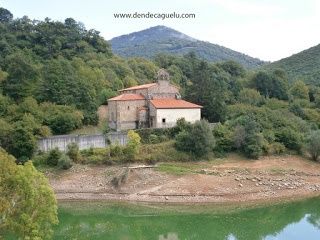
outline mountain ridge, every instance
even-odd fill
[[[271,63],[263,66],[262,69],[269,70],[279,68],[283,69],[287,72],[288,76],[291,81],[299,80],[303,80],[308,84],[320,85],[320,44],[314,46],[297,53],[290,56]]]
[[[162,25],[151,27],[140,31],[134,32],[116,37],[109,40],[114,53],[123,57],[140,57],[151,58],[160,53],[179,55],[183,55],[191,52],[195,52],[200,57],[211,62],[215,62],[231,60],[239,62],[247,68],[252,69],[261,66],[266,63],[260,59],[251,57],[245,54],[219,45],[204,41],[198,40],[176,30]]]

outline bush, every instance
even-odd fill
[[[123,155],[123,147],[118,144],[114,144],[116,145],[111,145],[110,148],[110,156],[113,157],[122,157]]]
[[[67,155],[64,154],[59,158],[58,163],[59,168],[66,170],[71,168],[72,167],[72,163],[70,157]]]
[[[73,130],[78,128],[82,125],[82,121],[83,117],[82,114],[76,112],[76,113],[61,112],[52,117],[48,120],[48,124],[49,126],[52,130],[54,134],[64,134],[68,133]]]
[[[283,128],[276,132],[276,138],[277,142],[283,143],[288,149],[295,150],[299,152],[300,152],[303,144],[303,136],[299,133],[289,128]]]
[[[320,155],[320,130],[316,130],[318,131],[312,131],[308,138],[307,145],[307,150],[310,155],[312,159],[312,160],[317,161]]]
[[[153,144],[159,143],[159,137],[157,135],[153,134],[152,133],[149,137],[149,142]]]
[[[97,164],[110,163],[112,162],[110,158],[110,148],[112,148],[112,146],[109,148],[94,148],[96,149],[91,148],[89,149],[81,150],[81,156],[80,163],[85,164]]]
[[[141,139],[138,133],[137,133],[132,130],[131,129],[128,133],[128,142],[124,149],[124,153],[126,158],[129,158],[126,160],[132,160],[136,157],[135,156],[139,151],[141,143],[140,141]]]
[[[258,159],[262,154],[263,153],[264,139],[261,133],[252,133],[254,134],[250,134],[246,137],[245,144],[243,147],[243,151],[247,157],[254,159]]]
[[[61,151],[57,148],[55,148],[50,151],[46,160],[46,163],[51,166],[57,166],[60,158],[62,157],[62,155]]]
[[[37,147],[37,144],[36,139],[31,130],[22,125],[18,123],[14,126],[14,129],[10,137],[9,152],[17,158],[18,162],[24,163],[24,162],[32,157]]]
[[[260,105],[263,101],[263,98],[257,90],[253,89],[251,89],[245,88],[241,90],[239,94],[239,102],[245,104],[253,105],[256,106]]]
[[[175,134],[176,129],[174,128],[162,128],[154,129],[150,128],[146,128],[144,129],[139,129],[134,131],[137,133],[138,133],[141,139],[141,143],[146,144],[151,143],[151,139],[149,138],[155,138],[153,137],[149,137],[152,135],[156,135],[159,139],[161,135],[166,137],[166,139],[172,139]]]
[[[70,143],[69,145],[68,143],[67,149],[67,153],[66,153],[69,158],[73,161],[75,162],[79,162],[81,158],[81,157],[78,145],[75,143]]]
[[[219,123],[219,124],[216,125],[213,130],[213,134],[216,141],[216,144],[214,150],[219,153],[228,152],[232,149],[232,133],[228,128],[228,127]]]
[[[48,154],[45,154],[41,153],[33,157],[32,161],[34,166],[44,165],[48,163],[47,162]]]
[[[186,152],[190,152],[196,156],[200,157],[205,155],[209,153],[209,152],[213,150],[215,143],[213,135],[208,122],[204,120],[201,120],[192,125],[190,131],[183,131],[178,134],[176,138],[176,146],[177,150],[178,150]]]
[[[268,154],[281,154],[285,152],[286,151],[286,147],[281,143],[277,142],[274,142],[272,143],[267,146],[267,150],[266,150]]]
[[[247,157],[255,159],[262,155],[265,144],[266,146],[266,141],[263,136],[261,132],[261,127],[259,123],[255,119],[254,115],[247,115],[239,117],[235,120],[235,124],[237,124],[234,130],[233,139],[234,145],[236,149],[238,149],[246,155]]]

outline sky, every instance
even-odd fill
[[[275,61],[292,55],[320,43],[320,0],[110,0],[4,0],[0,0],[0,6],[10,10],[16,18],[26,15],[32,19],[42,20],[47,17],[53,20],[63,21],[70,16],[80,22],[84,23],[87,29],[97,29],[104,38],[108,40],[117,36],[134,32],[158,25],[165,25],[197,39],[221,45],[257,58],[267,61]],[[195,19],[121,19],[113,17],[115,13],[136,13],[195,13]]]

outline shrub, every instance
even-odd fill
[[[303,136],[299,133],[295,131],[290,128],[283,128],[276,132],[276,138],[277,142],[280,142],[284,144],[288,149],[295,150],[299,152],[301,151],[303,140]]]
[[[14,127],[14,129],[10,137],[10,139],[9,152],[16,157],[18,161],[24,163],[24,162],[32,157],[36,149],[37,145],[36,139],[31,130],[23,126],[19,123],[17,123]]]
[[[149,142],[153,144],[158,143],[159,143],[159,137],[157,135],[153,134],[152,133],[149,137]]]
[[[58,163],[59,168],[66,170],[71,168],[72,167],[72,163],[70,157],[67,155],[64,154],[59,158]]]
[[[145,144],[150,143],[151,143],[150,138],[151,135],[155,135],[158,137],[162,136],[166,136],[166,139],[172,139],[175,134],[174,132],[176,131],[174,126],[174,128],[160,128],[156,129],[148,128],[135,130],[136,133],[138,133],[141,139],[141,143]],[[152,136],[151,138],[153,138]]]
[[[243,151],[247,157],[254,159],[257,159],[262,155],[263,151],[264,139],[262,134],[260,133],[252,133],[254,134],[250,134],[246,137],[245,144],[243,147]]]
[[[253,89],[251,89],[245,88],[241,90],[239,94],[239,101],[240,103],[252,105],[257,106],[261,104],[263,100],[263,98],[257,90]]]
[[[128,142],[124,149],[124,153],[126,157],[129,160],[133,160],[135,156],[139,151],[141,143],[140,141],[141,139],[138,133],[137,133],[132,130],[131,129],[128,133]]]
[[[79,162],[81,158],[80,152],[79,150],[79,146],[75,143],[70,143],[69,145],[68,143],[67,149],[67,153],[66,153],[69,158],[73,161],[75,162]]]
[[[307,145],[307,150],[308,152],[311,156],[312,160],[317,161],[320,155],[320,130],[316,130],[318,131],[312,131],[308,138]]]
[[[33,157],[32,161],[34,166],[44,165],[48,163],[47,162],[48,154],[42,154],[44,153],[40,154],[39,154]]]
[[[119,157],[123,156],[123,147],[118,144],[114,144],[116,145],[111,145],[110,148],[110,156],[113,157]]]
[[[93,149],[93,148],[82,150],[81,149],[81,154],[80,163],[87,164],[97,164],[110,163],[112,162],[110,158],[110,148],[97,148]]]
[[[178,134],[176,138],[176,146],[177,150],[188,152],[190,152],[196,156],[200,157],[205,155],[209,153],[214,147],[215,142],[214,139],[213,135],[208,122],[204,120],[201,120],[192,125],[190,131],[183,131]]]
[[[49,126],[55,134],[65,134],[73,130],[78,128],[82,125],[82,121],[83,117],[81,113],[77,112],[74,113],[70,112],[60,112],[55,115],[50,117],[49,121],[48,119],[48,124]]]
[[[223,125],[219,123],[219,124],[216,125],[213,130],[213,134],[216,141],[216,144],[214,150],[219,153],[228,152],[231,150],[232,146],[232,133],[227,126]]]
[[[268,154],[281,154],[285,152],[286,151],[286,147],[281,143],[277,142],[274,142],[272,143],[267,146],[267,150],[266,150]]]
[[[57,166],[60,158],[62,157],[62,155],[61,151],[57,148],[55,148],[50,151],[46,160],[46,163],[51,166]]]
[[[262,155],[265,144],[266,146],[266,141],[260,131],[261,127],[259,123],[255,119],[253,115],[245,115],[247,116],[242,116],[236,119],[235,123],[237,124],[234,131],[233,138],[234,146],[246,155],[247,157],[255,159]]]
[[[289,108],[288,107],[288,102],[276,99],[277,98],[268,98],[268,100],[267,98],[264,106],[272,110],[285,109]]]
[[[159,142],[164,142],[169,140],[169,138],[165,135],[161,135],[157,138],[159,138]]]

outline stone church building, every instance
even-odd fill
[[[136,86],[120,90],[120,95],[108,100],[109,124],[110,128],[118,131],[139,128],[163,128],[175,126],[177,120],[183,118],[189,122],[194,122],[201,119],[201,106],[182,100],[177,86],[170,84],[169,75],[165,70],[161,69],[157,75],[157,82],[153,83]]]

